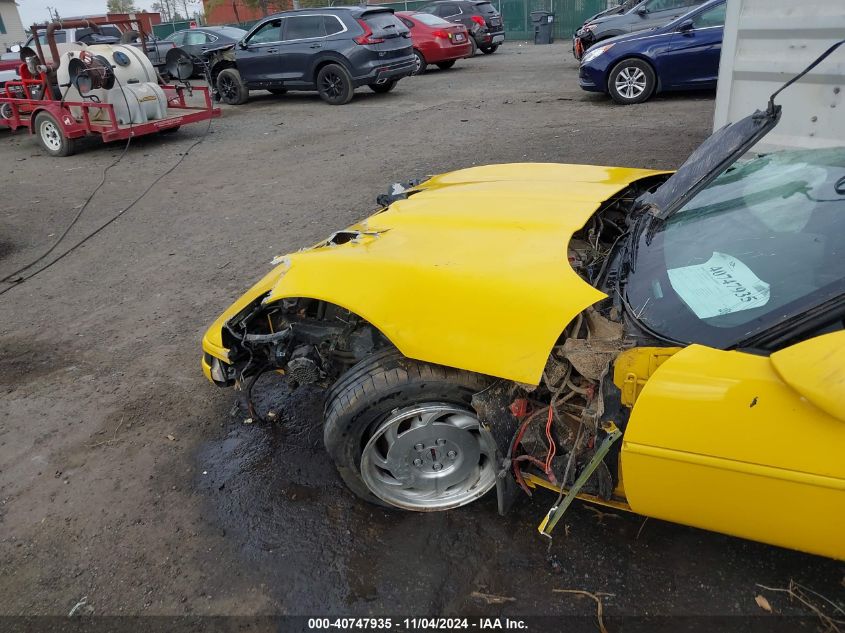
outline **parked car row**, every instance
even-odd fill
[[[249,31],[227,27],[204,27],[176,32],[166,39],[195,57],[195,70],[206,72],[220,100],[231,105],[244,104],[251,90],[266,90],[274,94],[283,94],[289,91],[317,91],[323,100],[332,105],[343,105],[352,99],[356,88],[366,86],[378,93],[390,92],[403,77],[424,73],[430,64],[445,70],[452,67],[457,60],[472,56],[479,50],[486,54],[494,53],[505,37],[502,17],[488,0],[440,0],[418,10],[394,13],[393,9],[376,6],[330,7],[286,11],[269,16],[255,24]]]
[[[89,45],[102,44],[126,44],[141,48],[140,35],[136,30],[121,31],[115,24],[92,24],[89,26],[76,28],[72,27],[57,29],[54,34],[55,40],[58,45],[77,43]],[[148,37],[145,40],[145,53],[155,68],[162,70],[166,62],[166,53],[177,45],[172,42]],[[19,52],[22,48],[36,49],[36,41],[34,36],[30,36],[23,45],[9,52],[0,54],[0,71],[7,70],[16,71],[22,61]],[[50,55],[46,45],[46,34],[42,33],[38,38],[38,42],[45,50],[45,55]]]
[[[609,17],[603,25],[617,19],[627,24],[630,16],[649,6],[666,7],[655,3],[684,2],[695,6],[689,11],[663,25],[620,36],[605,38],[590,46],[580,55],[579,82],[582,90],[607,93],[619,104],[633,104],[643,102],[659,91],[714,89],[717,83],[727,0],[708,0],[703,3],[697,0],[646,0],[627,13]],[[573,49],[577,55],[583,35],[575,34]],[[596,27],[594,33],[605,32]]]
[[[616,13],[604,12],[587,20],[581,29],[577,30],[573,38],[573,53],[577,59],[581,59],[584,52],[593,45],[606,39],[639,31],[660,27],[688,12],[693,8],[702,4],[706,0],[640,0],[633,4],[626,2],[619,6]]]

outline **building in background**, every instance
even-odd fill
[[[0,53],[6,52],[9,47],[15,44],[23,42],[26,38],[24,28],[19,14],[17,5],[14,0],[0,0]]]
[[[203,0],[207,25],[233,24],[238,23],[253,22],[267,15],[280,11],[289,10],[293,7],[292,0]]]

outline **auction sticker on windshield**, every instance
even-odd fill
[[[733,256],[714,251],[712,257],[705,263],[667,270],[672,288],[698,318],[703,319],[729,314],[766,305],[770,297],[770,286],[759,278],[744,264]]]

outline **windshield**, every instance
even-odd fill
[[[845,293],[845,147],[837,148],[778,152],[736,164],[726,169],[665,221],[646,216],[639,237],[635,266],[627,278],[626,299],[630,309],[641,322],[662,337],[682,343],[699,343],[722,349],[735,346],[748,337]]]
[[[453,26],[453,24],[437,16],[425,13],[416,13],[412,16],[420,22],[429,26]]]

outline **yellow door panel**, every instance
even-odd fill
[[[634,511],[658,518],[838,559],[845,559],[845,481],[750,465],[666,449],[658,449],[637,445],[626,445],[623,449],[623,469],[627,478],[633,478],[636,482],[625,481],[629,503]]]
[[[694,345],[677,352],[661,364],[645,384],[633,408],[623,441],[622,466],[627,498],[633,510],[646,515],[829,556],[845,559],[845,424],[808,401],[781,379],[770,358],[738,352],[727,352]]]

